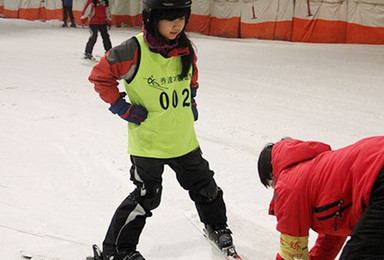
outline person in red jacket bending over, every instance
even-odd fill
[[[81,20],[83,25],[89,17],[89,24],[90,36],[86,46],[84,57],[85,59],[89,59],[94,60],[92,53],[95,44],[97,40],[97,35],[99,31],[103,40],[104,48],[106,52],[112,48],[112,46],[108,32],[108,29],[111,25],[110,19],[109,4],[109,0],[88,0],[83,10]]]
[[[340,260],[369,259],[384,259],[384,136],[363,139],[354,144],[338,150],[331,150],[329,145],[314,141],[302,141],[288,138],[280,141],[275,144],[267,144],[260,154],[258,162],[258,171],[261,182],[267,187],[271,186],[275,190],[269,213],[277,218],[277,230],[281,233],[280,240],[280,249],[276,259],[292,260],[297,259],[325,260],[334,259],[342,248],[347,237],[351,236],[341,254]],[[309,252],[308,247],[308,241],[309,229],[314,230],[318,235],[315,245]]]

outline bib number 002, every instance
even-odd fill
[[[165,110],[166,110],[169,108],[171,102],[173,104],[171,105],[175,108],[178,106],[179,100],[176,90],[174,90],[172,94],[171,100],[169,96],[166,92],[162,92],[160,95],[159,99],[161,107]],[[184,89],[182,92],[183,100],[183,107],[189,107],[190,105],[190,93],[188,89]]]

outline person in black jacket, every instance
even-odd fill
[[[69,16],[71,23],[70,27],[77,27],[75,23],[75,21],[74,16],[72,11],[73,1],[71,0],[62,0],[63,8],[63,23],[62,27],[68,27],[67,21],[68,17]]]

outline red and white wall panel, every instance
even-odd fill
[[[193,0],[192,7],[192,12],[187,30],[208,35],[232,38],[252,38],[303,42],[332,43],[384,44],[384,0]],[[9,18],[18,18],[30,20],[62,20],[62,0],[0,0],[0,15]],[[114,25],[142,26],[141,16],[142,6],[141,0],[110,0],[111,20]],[[73,10],[76,22],[80,23],[81,12],[87,0],[73,0]]]

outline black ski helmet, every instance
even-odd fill
[[[142,15],[144,26],[149,33],[153,35],[157,35],[157,24],[159,20],[164,18],[169,19],[180,17],[180,15],[184,15],[186,18],[186,26],[190,16],[191,10],[192,0],[142,0],[143,6],[143,10]]]
[[[171,9],[186,8],[190,8],[192,3],[192,0],[142,0],[144,10],[148,11],[149,13],[153,10],[158,9]]]

